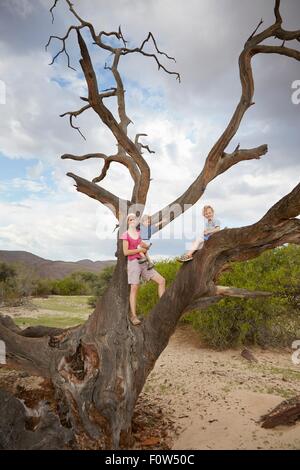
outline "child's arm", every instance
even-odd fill
[[[218,226],[212,229],[208,229],[204,231],[204,235],[212,234],[220,230],[220,226]]]
[[[167,218],[163,218],[162,220],[154,224],[154,225],[156,228],[160,227],[163,223],[167,222]]]
[[[148,250],[150,247],[151,246],[142,240],[139,245],[145,249],[146,250]]]

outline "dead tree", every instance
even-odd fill
[[[40,447],[46,447],[44,433],[50,430],[60,436],[60,447],[80,447],[83,441],[98,448],[117,448],[128,441],[135,403],[154,364],[166,346],[182,314],[191,308],[204,308],[225,296],[250,296],[254,293],[216,286],[218,275],[228,263],[256,257],[264,251],[288,243],[300,243],[300,183],[292,191],[272,206],[261,219],[249,226],[222,230],[211,237],[197,253],[191,263],[182,266],[175,280],[139,327],[132,326],[128,319],[128,289],[125,259],[118,243],[118,259],[111,284],[97,305],[95,311],[84,324],[74,328],[59,331],[36,327],[24,334],[7,319],[0,322],[0,339],[5,341],[10,364],[46,378],[51,383],[57,407],[47,408],[47,403],[39,404],[40,421],[33,433],[41,436]],[[92,157],[104,161],[100,175],[90,181],[72,173],[67,174],[76,182],[76,190],[109,206],[117,220],[121,222],[124,213],[120,209],[135,204],[145,205],[150,182],[150,168],[142,152],[147,146],[140,143],[141,133],[132,138],[128,134],[130,119],[126,113],[124,88],[119,69],[120,62],[129,54],[140,54],[154,61],[158,68],[180,80],[180,75],[161,64],[162,59],[174,60],[159,49],[154,37],[150,32],[139,47],[129,48],[120,28],[116,31],[97,33],[92,24],[79,16],[70,0],[64,0],[72,14],[77,24],[70,26],[64,37],[51,36],[49,42],[55,39],[63,46],[52,60],[64,52],[71,68],[66,42],[71,33],[75,32],[81,54],[80,65],[84,74],[88,92],[81,109],[67,112],[71,126],[81,132],[74,124],[74,119],[91,108],[116,139],[117,152],[110,155],[99,153],[78,156],[66,154],[61,158],[83,161]],[[259,33],[262,21],[247,40],[239,57],[239,69],[242,89],[240,99],[226,128],[208,154],[203,168],[195,180],[180,197],[151,217],[153,222],[169,214],[169,206],[176,207],[168,221],[183,213],[188,205],[194,205],[203,194],[210,181],[244,160],[258,159],[267,153],[267,144],[248,149],[237,148],[231,153],[225,152],[237,131],[247,109],[253,105],[254,84],[251,65],[251,58],[258,54],[281,54],[300,61],[300,52],[288,46],[289,42],[300,38],[300,31],[283,30],[280,9],[280,0],[275,0],[275,22]],[[113,59],[110,68],[116,86],[101,92],[86,41],[81,33],[86,30],[95,45],[111,53]],[[126,166],[134,182],[131,198],[125,201],[99,185],[106,175],[112,162]],[[109,99],[117,100],[117,116],[113,115],[106,104]],[[267,45],[270,38],[281,40],[279,45]],[[111,37],[119,41],[119,47],[111,47]],[[153,52],[146,52],[145,46],[153,44]],[[55,0],[51,10],[52,16],[59,0]],[[24,437],[23,446],[28,442]]]

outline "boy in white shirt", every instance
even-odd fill
[[[220,230],[220,221],[214,217],[214,210],[212,206],[206,205],[203,209],[202,213],[205,219],[203,237],[200,238],[194,241],[191,249],[183,255],[177,259],[179,262],[183,262],[192,261],[194,252],[202,248],[204,241],[209,239],[212,234]]]

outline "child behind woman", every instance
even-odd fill
[[[156,233],[160,228],[163,223],[164,223],[165,219],[164,219],[157,223],[151,225],[151,217],[148,215],[143,215],[141,222],[139,226],[140,231],[140,235],[142,239],[144,245],[142,245],[147,247],[147,251],[151,246],[153,244],[148,242],[150,241],[152,235]],[[139,260],[139,264],[143,264],[143,263],[147,262],[147,268],[148,270],[153,269],[154,265],[149,256],[148,251],[145,254],[141,252],[141,259]]]

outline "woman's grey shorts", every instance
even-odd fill
[[[157,272],[156,270],[152,268],[153,269],[148,270],[148,263],[139,264],[137,259],[133,259],[135,260],[128,260],[127,266],[128,276],[128,284],[139,284],[140,282],[140,277],[141,277],[146,281],[148,281],[153,278],[153,277]]]

